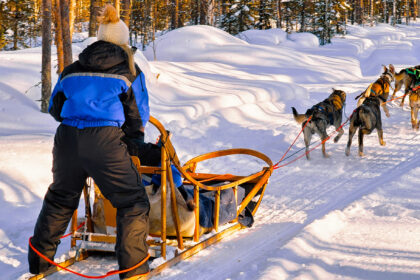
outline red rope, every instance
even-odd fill
[[[128,272],[143,265],[149,258],[151,254],[149,254],[140,262],[134,266],[130,268],[122,270],[113,270],[106,273],[105,275],[93,276],[86,275],[69,269],[51,260],[41,253],[36,249],[34,247],[31,242],[32,237],[30,237],[29,240],[29,245],[32,250],[36,253],[43,259],[49,263],[62,269],[69,272],[82,277],[92,279],[100,279],[108,277],[114,275]],[[138,276],[144,276],[148,274],[150,272],[148,272],[144,274],[135,275]]]
[[[352,113],[342,125],[338,128],[330,135],[320,143],[311,149],[307,151],[303,154],[296,158],[282,165],[277,165],[281,162],[285,155],[284,155],[280,161],[276,163],[273,167],[274,170],[289,165],[294,162],[298,160],[304,156],[308,154],[318,147],[323,144],[330,139],[332,135],[333,135],[337,132],[349,121],[356,110],[355,109]],[[299,136],[303,130],[303,128],[296,138],[292,145],[294,144],[296,140]],[[286,153],[290,150],[291,146],[290,146],[288,151]]]
[[[74,232],[71,232],[67,234],[62,236],[60,239],[66,238],[67,237],[71,235],[82,227],[84,226],[85,222],[82,222],[76,229]]]
[[[273,167],[273,169],[277,169],[278,167],[278,165],[285,157],[295,143],[304,129],[312,118],[312,115],[311,115],[306,122],[299,133],[296,137],[293,142],[289,147],[287,151],[286,151],[282,157]]]

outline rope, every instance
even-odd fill
[[[297,135],[295,139],[284,154],[283,155],[281,159],[273,166],[273,169],[277,169],[278,164],[282,161],[283,161],[284,158],[290,150],[297,140],[300,135],[303,131],[312,118],[312,114],[305,123],[298,135]]]
[[[342,125],[338,128],[330,135],[326,138],[320,143],[311,149],[307,151],[303,154],[296,158],[282,165],[279,165],[279,163],[283,161],[285,155],[287,154],[291,147],[292,147],[303,130],[303,128],[298,135],[295,140],[283,156],[281,160],[276,163],[273,168],[274,170],[289,165],[294,162],[305,156],[321,145],[323,144],[331,138],[332,136],[333,135],[344,127],[351,118],[356,110],[355,109],[352,113]],[[293,154],[293,155],[299,152],[305,148],[303,148],[301,149]],[[288,158],[291,157],[290,155]]]
[[[31,242],[32,237],[30,237],[29,240],[29,245],[31,249],[43,259],[49,263],[64,270],[79,276],[90,279],[100,279],[108,277],[114,275],[128,272],[137,268],[144,264],[150,257],[149,253],[142,261],[130,268],[122,270],[112,270],[103,275],[95,276],[91,276],[80,273],[77,272],[69,269],[51,260],[36,249],[34,247]],[[138,276],[144,276],[148,274],[150,272],[148,272],[144,274],[135,275]]]
[[[74,232],[71,232],[67,234],[62,236],[60,239],[66,238],[67,237],[71,235],[76,232],[78,231],[76,230],[78,230],[85,225],[85,221],[83,222],[78,226]]]
[[[344,105],[344,114],[347,119],[346,120],[343,124],[330,135],[320,143],[314,147],[298,157],[289,162],[286,163],[282,165],[279,165],[282,161],[287,159],[293,156],[302,151],[305,147],[300,149],[287,157],[285,157],[297,140],[300,135],[303,131],[309,121],[312,117],[312,116],[308,119],[304,126],[288,149],[284,154],[282,157],[273,167],[274,170],[291,164],[304,156],[308,154],[318,147],[323,144],[327,141],[337,132],[347,124],[347,123],[351,118],[355,111],[355,109],[352,113],[348,118],[345,112],[345,102]],[[395,100],[403,98],[403,96],[401,96],[389,100],[382,103],[386,103],[391,102]],[[316,143],[317,142],[314,142],[309,145],[310,146]]]

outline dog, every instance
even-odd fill
[[[396,92],[398,92],[404,85],[404,94],[400,103],[401,108],[404,104],[404,101],[406,97],[409,93],[412,86],[415,81],[415,77],[414,76],[410,74],[410,72],[412,73],[415,69],[419,70],[420,69],[420,65],[417,65],[417,66],[409,68],[402,69],[400,72],[395,74],[395,88],[391,98],[395,98]]]
[[[411,110],[411,118],[412,128],[415,130],[419,130],[419,125],[420,121],[418,121],[418,113],[420,106],[420,87],[414,91],[410,91],[409,99]]]
[[[350,153],[350,148],[352,143],[352,139],[358,128],[359,130],[358,136],[359,144],[359,156],[363,156],[363,139],[365,134],[368,135],[375,129],[377,130],[380,145],[384,146],[386,144],[383,139],[383,135],[380,105],[384,100],[381,100],[382,96],[366,97],[361,106],[357,107],[353,114],[352,114],[350,118],[349,137],[345,153],[348,157]]]
[[[326,130],[329,126],[333,126],[337,129],[339,129],[342,121],[343,107],[345,105],[346,97],[346,93],[341,90],[337,90],[333,89],[333,91],[328,98],[307,110],[305,114],[298,114],[297,110],[293,107],[292,108],[294,118],[298,124],[302,124],[306,149],[306,158],[310,160],[309,151],[309,147],[312,135],[317,133],[323,141],[322,146],[322,152],[324,157],[329,157],[325,149],[325,141],[328,137]],[[345,131],[341,128],[338,135],[334,139],[335,144],[339,140]],[[312,117],[306,125],[306,123],[311,115]]]
[[[387,117],[391,116],[390,115],[385,103],[389,96],[389,91],[391,83],[394,81],[395,71],[394,65],[390,64],[389,67],[383,66],[384,70],[380,77],[373,83],[369,85],[367,89],[354,99],[359,99],[357,105],[358,107],[364,102],[365,98],[372,96],[381,96],[380,101],[381,99],[381,105]]]

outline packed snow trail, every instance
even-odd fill
[[[163,272],[157,279],[410,279],[420,279],[420,196],[416,187],[420,185],[418,176],[420,152],[419,134],[411,129],[409,108],[390,103],[391,118],[383,117],[385,147],[379,145],[376,132],[365,137],[365,157],[357,156],[357,140],[353,142],[350,156],[346,157],[344,152],[348,137],[348,125],[338,144],[329,139],[325,146],[331,158],[323,159],[320,149],[313,150],[310,162],[304,158],[273,173],[253,226],[229,237],[189,259]],[[161,37],[157,43],[157,62],[146,62],[139,53],[136,59],[148,79],[151,112],[174,134],[172,140],[182,162],[203,153],[228,148],[251,148],[266,154],[276,163],[302,128],[293,119],[290,107],[295,106],[300,113],[328,96],[334,88],[347,92],[346,116],[350,115],[356,104],[355,97],[380,75],[382,64],[394,64],[397,70],[419,64],[420,28],[416,25],[392,27],[386,25],[370,28],[348,26],[349,36],[334,39],[331,45],[318,47],[312,34],[287,35],[282,30],[260,31],[245,34],[247,42],[208,26],[193,26],[176,30]],[[0,72],[4,75],[0,87],[0,145],[5,148],[0,152],[0,187],[3,192],[2,209],[12,217],[2,217],[0,263],[5,279],[16,279],[27,272],[27,239],[31,234],[46,190],[51,181],[51,151],[56,123],[49,115],[40,114],[34,100],[39,99],[39,88],[22,94],[39,79],[40,48],[0,54]],[[249,174],[259,169],[262,163],[241,157],[209,161],[199,169],[203,172]],[[74,265],[73,269],[89,275],[99,275],[118,267],[113,257],[104,259],[92,258]],[[57,258],[62,260],[70,245],[66,239],[59,247]],[[74,279],[74,275],[59,273],[47,279]],[[74,54],[79,52],[93,39],[74,45]],[[146,133],[147,140],[153,142],[157,133],[149,127]],[[305,146],[301,136],[289,155]],[[30,78],[22,80],[22,71],[18,63],[26,64],[24,75]],[[149,48],[145,53],[150,61],[152,56]]]

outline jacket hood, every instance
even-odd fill
[[[98,41],[90,45],[79,54],[79,61],[82,66],[87,68],[92,71],[101,71],[109,69],[117,65],[128,61],[128,56],[124,50],[117,45],[104,41]]]

